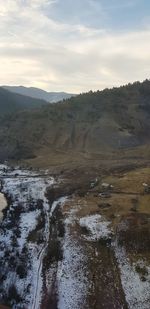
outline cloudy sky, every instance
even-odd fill
[[[0,85],[21,85],[39,87],[51,91],[64,91],[76,93],[105,88],[119,85],[138,80],[143,80],[150,77],[150,0],[0,0]]]

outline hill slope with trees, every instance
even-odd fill
[[[102,90],[104,91],[91,92],[77,96],[63,102],[44,106],[36,110],[20,112],[8,117],[6,116],[1,119],[0,126],[0,140],[1,146],[0,155],[1,159],[15,158],[20,159],[24,158],[37,157],[41,153],[49,155],[52,153],[55,154],[59,152],[68,153],[68,152],[88,154],[97,154],[102,152],[109,152],[120,149],[127,149],[148,144],[150,139],[150,81],[147,80],[142,83],[138,82],[117,88]]]

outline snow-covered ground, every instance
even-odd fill
[[[118,261],[119,266],[121,275],[121,280],[125,295],[128,305],[129,309],[149,309],[150,307],[150,267],[147,267],[145,265],[144,261],[139,261],[131,265],[124,248],[119,246],[116,243],[115,247],[115,251],[116,257]],[[136,266],[141,264],[141,267],[146,267],[147,271],[148,273],[146,277],[146,281],[142,280],[139,274],[136,270]]]
[[[12,296],[12,286],[15,286],[18,297],[17,305],[13,301],[11,307],[15,309],[27,308],[32,309],[39,309],[41,304],[43,288],[43,281],[42,272],[43,260],[48,244],[50,229],[50,223],[57,206],[63,207],[67,198],[61,198],[56,201],[50,206],[48,201],[45,195],[46,189],[54,184],[54,179],[48,176],[48,171],[43,178],[39,176],[35,172],[16,169],[12,170],[6,166],[0,165],[0,175],[2,179],[2,190],[8,198],[9,205],[7,211],[4,212],[4,218],[0,225],[0,301],[3,301],[3,296]],[[58,309],[78,309],[87,308],[86,302],[89,284],[87,275],[88,271],[87,266],[87,262],[88,256],[86,256],[82,246],[82,242],[96,242],[102,239],[108,239],[112,237],[111,222],[107,221],[103,216],[96,214],[83,217],[79,219],[76,213],[78,211],[77,207],[72,207],[65,213],[65,232],[64,237],[60,240],[63,251],[63,260],[51,265],[46,278],[48,285],[53,279],[53,274],[56,274],[56,281],[58,304]],[[129,309],[150,309],[150,267],[146,265],[145,260],[140,260],[135,263],[131,263],[123,246],[121,246],[114,235],[112,246],[119,266],[121,281],[127,303]],[[41,219],[43,220],[39,230],[40,241],[28,239],[31,234],[38,226]],[[144,280],[137,271],[138,264],[142,268],[146,269],[146,274]],[[76,224],[81,226],[81,236],[77,235],[74,227]],[[126,226],[121,228],[129,228]],[[80,236],[82,241],[79,241]]]
[[[110,224],[110,222],[104,220],[102,216],[98,214],[94,214],[96,215],[87,216],[80,219],[80,225],[81,227],[85,227],[89,232],[89,235],[87,236],[85,236],[87,240],[91,240],[95,241],[100,239],[101,238],[106,238],[110,237],[111,233],[111,229],[109,228]]]
[[[48,246],[49,237],[50,231],[50,220],[53,215],[54,212],[58,205],[62,206],[66,199],[65,197],[62,197],[52,203],[50,211],[47,214],[47,219],[45,227],[46,236],[46,240],[45,244],[42,249],[38,257],[38,269],[36,269],[32,272],[36,272],[37,276],[36,277],[36,282],[34,292],[32,307],[30,308],[35,309],[41,308],[40,307],[40,305],[42,297],[42,264],[44,255]]]
[[[138,261],[132,264],[128,257],[124,247],[119,245],[116,237],[113,243],[113,247],[118,264],[120,269],[121,281],[125,296],[129,309],[150,309],[150,267],[148,267],[144,261]],[[102,216],[97,214],[98,215],[93,215],[84,217],[79,220],[81,227],[85,227],[89,232],[89,236],[85,236],[87,240],[91,241],[95,241],[100,239],[109,237],[112,233],[110,226],[110,222],[106,221]],[[136,268],[139,264],[142,268],[146,269],[147,274],[145,280],[143,280],[138,272],[137,272]],[[127,228],[127,226],[123,227],[121,228]]]
[[[76,219],[76,209],[71,209],[68,213],[65,222],[65,237],[63,243],[63,261],[59,263],[57,275],[58,289],[58,309],[74,309],[85,308],[86,304],[87,289],[88,283],[86,275],[86,258],[84,254],[83,249],[79,244],[78,240],[74,238],[72,234],[70,229],[72,225]]]
[[[2,179],[3,183],[3,192],[7,195],[11,202],[1,226],[0,243],[0,255],[3,260],[2,266],[4,275],[3,282],[1,282],[0,298],[3,299],[3,289],[5,294],[9,294],[10,286],[15,285],[18,294],[21,299],[20,303],[18,303],[18,308],[24,305],[30,308],[39,308],[42,285],[42,280],[41,261],[43,257],[44,248],[47,244],[49,225],[50,206],[45,195],[46,188],[52,186],[54,183],[54,179],[49,177],[35,177],[35,174],[30,171],[20,170],[16,169],[12,171],[1,165],[0,168],[0,173],[2,177],[5,173],[5,178]],[[40,243],[26,241],[31,231],[35,229],[41,216],[43,217],[44,223],[44,227],[42,231],[42,242]],[[24,252],[25,250],[26,263],[25,276],[19,276],[16,270],[24,256]],[[16,266],[15,264],[12,268],[10,263],[11,259],[15,259]],[[35,297],[36,295],[36,307],[32,307]],[[20,180],[19,174],[25,176]]]

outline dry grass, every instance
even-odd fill
[[[80,217],[96,213],[100,213],[104,215],[109,219],[111,219],[112,223],[116,226],[120,220],[120,218],[124,217],[131,213],[134,213],[134,207],[136,208],[135,211],[139,213],[143,213],[150,214],[150,194],[144,193],[144,188],[143,183],[150,184],[150,170],[149,166],[144,168],[138,168],[128,172],[120,172],[112,174],[111,176],[101,177],[101,174],[98,175],[100,180],[98,186],[92,190],[89,190],[84,196],[79,196],[76,194],[72,200],[65,206],[69,208],[78,207],[77,216]],[[109,198],[101,198],[98,193],[101,192],[101,183],[105,182],[113,185],[113,189]],[[109,204],[111,207],[100,207],[104,204]],[[82,178],[82,186],[84,186],[84,183],[86,176]],[[73,174],[72,176],[72,181],[76,181]]]
[[[149,195],[145,195],[140,197],[139,202],[139,212],[143,212],[149,214],[150,214],[150,193]]]
[[[126,215],[133,207],[134,201],[137,200],[137,211],[140,213],[145,213],[150,214],[150,194],[146,194],[145,191],[145,187],[144,189],[143,183],[148,183],[146,184],[150,185],[150,167],[145,167],[147,168],[138,168],[135,170],[122,174],[124,175],[111,176],[104,178],[104,181],[109,183],[113,185],[114,186],[113,190],[116,191],[124,192],[127,194],[112,194],[112,198],[108,201],[113,205],[114,212],[115,211],[122,215]],[[133,195],[131,194],[128,195],[128,193],[133,193]]]
[[[143,182],[144,183],[149,183],[150,185],[150,167],[147,167],[143,168],[138,168],[132,171],[126,172],[122,174],[119,174],[115,176],[114,175],[106,177],[104,180],[106,182],[110,183],[114,186],[114,190],[116,191],[119,190],[125,192],[145,193],[144,192]]]

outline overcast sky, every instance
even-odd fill
[[[19,85],[39,87],[51,91],[64,91],[76,93],[116,86],[138,80],[143,80],[150,77],[150,0],[0,0],[0,85]]]

